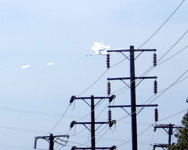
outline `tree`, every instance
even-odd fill
[[[180,128],[177,130],[177,134],[175,134],[175,136],[177,139],[177,143],[170,146],[169,149],[170,150],[188,150],[188,111],[184,116],[182,120],[182,128]]]

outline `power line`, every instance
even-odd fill
[[[187,69],[176,81],[175,79],[175,82],[174,82],[166,89],[159,95],[151,101],[150,102],[150,103],[154,101],[162,95],[173,86],[177,83],[176,82],[178,82],[188,71]]]
[[[173,49],[182,39],[186,34],[187,34],[188,30],[175,42],[175,43],[165,54],[157,61],[159,62]]]
[[[177,43],[173,44],[173,46],[159,59],[158,62],[162,60],[164,57],[165,55],[166,57],[167,53],[169,53],[175,46],[176,45],[178,44],[187,33],[188,31],[187,31],[175,42]],[[187,48],[188,48],[188,46],[185,46],[185,47],[175,54],[168,58],[162,62],[157,65],[160,65],[167,61],[171,59]],[[145,76],[146,75],[154,69],[154,68],[152,65],[148,70],[144,72],[141,76]],[[122,90],[126,87],[128,86],[125,86],[125,87],[118,90],[112,93],[115,93]],[[127,89],[123,91],[118,94],[115,95],[120,95],[121,94],[125,91],[129,89],[128,87]],[[138,87],[138,84],[137,85]]]
[[[186,34],[187,34],[188,30],[185,32],[184,33],[171,47],[157,62],[158,63],[173,49],[183,38]],[[151,66],[148,70],[144,72],[141,76],[145,76],[146,75],[153,70],[154,66]],[[166,62],[166,61],[171,59],[173,57],[179,53],[176,53],[176,54],[164,61],[162,62]],[[179,51],[182,52],[185,48],[186,50],[187,46],[181,50]]]
[[[69,104],[67,108],[58,121],[52,128],[46,135],[50,133],[51,133],[52,130],[54,130],[63,118],[68,110],[68,109],[70,106]]]
[[[181,77],[188,71],[184,72],[175,82],[172,83],[174,84],[172,84],[167,88],[164,90],[162,91],[165,91],[165,92],[173,86],[176,85],[179,80],[180,78],[181,80]],[[185,111],[184,109],[183,111],[179,112],[178,113],[166,118],[159,120],[160,121],[164,120],[179,114]],[[117,122],[118,122],[123,119],[129,117],[128,115],[125,116],[117,120]],[[145,130],[138,134],[141,135],[142,134],[150,128],[152,126],[149,126],[149,127],[145,129]],[[119,147],[131,141],[133,139],[131,139],[118,146]],[[84,143],[84,144],[90,141],[88,139],[88,141]],[[107,130],[106,132],[103,134],[106,134]],[[163,92],[163,93],[161,95],[165,93]],[[105,126],[104,128],[106,128]],[[103,128],[102,130],[104,130]]]
[[[103,72],[102,75],[101,74],[99,78],[96,79],[98,80],[95,81],[87,88],[82,92],[76,96],[79,96],[86,92],[87,91],[97,83],[103,76],[108,70],[109,69],[105,70],[104,74]]]
[[[166,117],[162,119],[158,120],[161,121],[166,120],[173,117],[178,115],[188,110],[186,109],[185,109],[181,111],[168,117]]]
[[[154,33],[140,46],[139,46],[138,50],[139,49],[145,45],[150,39],[154,37],[159,30],[167,23],[170,19],[178,10],[183,4],[185,0],[183,0],[180,4],[179,6],[178,4],[178,6],[173,12],[167,19]],[[123,59],[119,62],[112,66],[111,68],[116,66],[126,60],[126,58]],[[144,52],[142,52],[134,59],[136,59]]]
[[[173,11],[173,12],[161,26],[148,38],[138,49],[139,49],[147,43],[159,30],[167,23],[170,19],[177,11],[182,5],[185,1],[186,0],[184,0],[179,4],[181,5],[177,5],[179,6],[174,10],[176,11]],[[134,59],[136,59],[144,52],[142,52]]]
[[[4,126],[0,125],[0,128],[3,128],[9,130],[21,131],[26,132],[30,132],[34,133],[32,132],[41,133],[45,133],[45,131],[43,131],[39,130],[41,131],[37,130],[30,129],[22,128],[12,127],[8,126]]]
[[[154,123],[152,124],[144,130],[138,134],[138,136],[142,135],[142,134],[152,127]],[[118,148],[130,142],[131,142],[132,139],[128,140],[125,142],[117,146]]]
[[[187,73],[188,71],[187,69],[180,77],[177,77],[179,78],[175,80],[171,85],[166,88],[167,89],[162,90],[162,93],[157,97],[148,103],[149,104],[154,101],[158,98],[168,90],[172,87],[178,83],[180,82],[178,82],[183,76],[183,75]],[[130,116],[128,115],[125,116],[117,120],[117,122]],[[153,96],[151,97],[146,101],[142,104],[146,104],[146,102],[150,100]],[[140,111],[146,107],[144,107],[139,110]],[[188,75],[187,77],[184,79],[188,78]],[[130,115],[132,115],[131,113]],[[182,81],[182,80],[181,79],[181,81]],[[138,112],[138,111],[137,110],[137,112]]]
[[[183,51],[188,48],[188,45],[186,46],[182,49],[170,57],[158,64],[159,65],[160,65],[171,59]]]

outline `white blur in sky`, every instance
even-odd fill
[[[107,72],[105,55],[94,55],[91,57],[85,57],[85,54],[90,54],[94,51],[91,49],[95,42],[101,43],[103,41],[106,49],[116,49],[120,47],[127,49],[132,45],[137,49],[143,44],[142,49],[157,49],[157,58],[159,59],[166,53],[167,53],[160,62],[163,62],[149,72],[146,76],[158,76],[158,94],[153,95],[153,80],[144,80],[138,85],[136,90],[137,98],[137,104],[144,104],[145,102],[153,104],[158,104],[159,115],[159,119],[168,118],[160,121],[159,124],[171,124],[181,125],[181,120],[188,106],[185,99],[188,97],[187,62],[188,51],[187,47],[188,36],[186,32],[188,28],[187,12],[188,4],[186,0],[173,16],[161,28],[161,26],[177,8],[183,1],[179,0],[175,1],[166,1],[162,0],[152,1],[144,0],[140,1],[120,0],[87,1],[81,0],[62,1],[37,0],[28,1],[20,0],[1,0],[0,3],[0,71],[0,104],[0,116],[1,120],[0,127],[0,149],[7,150],[33,150],[34,137],[41,136],[45,136],[51,133],[55,135],[63,135],[68,133],[70,137],[66,147],[62,147],[55,143],[55,149],[62,149],[69,150],[73,146],[81,147],[85,146],[90,147],[90,133],[83,125],[78,125],[69,132],[70,124],[73,120],[80,121],[90,121],[90,108],[83,100],[78,100],[68,108],[70,99],[72,95],[87,97],[92,95],[97,96],[107,96],[107,78],[124,77],[130,77],[129,62],[124,55],[129,56],[129,53],[122,54],[113,52],[110,56],[110,63],[111,67]],[[110,147],[116,145],[118,150],[132,149],[131,136],[131,118],[123,109],[112,109],[112,119],[117,121],[116,128],[109,129],[108,126],[101,126],[96,132],[96,146]],[[137,115],[138,129],[138,150],[153,150],[152,144],[157,143],[168,143],[168,136],[164,130],[153,132],[154,114],[154,108],[150,108],[145,108]],[[111,81],[111,86],[112,94],[116,94],[116,99],[112,105],[130,105],[130,89],[125,85],[130,83],[125,80],[126,84],[120,81]],[[153,52],[144,52],[135,60],[136,76],[142,76],[153,64]],[[108,101],[103,100],[97,105],[96,112],[96,121],[108,121]],[[46,141],[41,139],[37,141],[37,149],[48,149],[50,144]],[[161,29],[148,41],[146,40],[160,28]],[[170,118],[168,117],[182,111],[184,112]],[[186,33],[175,46],[171,48],[180,38],[185,33]],[[178,84],[172,84],[180,77]],[[66,111],[64,117],[59,121],[62,115]],[[126,111],[130,112],[130,108],[126,108]],[[140,53],[135,53],[136,57]],[[175,137],[172,142],[176,142]],[[184,72],[186,73],[181,77]]]

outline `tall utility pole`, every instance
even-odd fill
[[[159,124],[154,126],[154,131],[158,130],[157,129],[157,128],[161,128],[165,130],[169,136],[168,140],[168,144],[154,144],[153,148],[155,149],[156,147],[167,148],[169,147],[167,146],[170,146],[172,144],[171,141],[173,133],[174,133],[173,130],[174,129],[183,128],[179,126],[175,126],[174,124]]]
[[[90,97],[80,97],[72,96],[70,100],[70,103],[74,103],[72,102],[76,100],[76,99],[79,100],[84,100],[91,108],[91,122],[80,122],[72,121],[71,126],[70,124],[71,129],[75,124],[81,124],[85,126],[91,133],[91,147],[87,148],[79,148],[75,146],[71,148],[73,149],[71,150],[80,149],[93,149],[91,150],[100,149],[96,147],[95,142],[95,133],[96,129],[95,128],[95,124],[101,124],[99,125],[105,124],[109,124],[109,127],[112,127],[113,124],[117,122],[114,120],[111,121],[111,120],[107,122],[95,122],[95,107],[100,101],[104,99],[108,99],[110,103],[115,97],[115,95],[113,95],[109,97],[94,97],[93,95]],[[104,147],[101,149],[115,149],[116,147],[117,146],[114,146],[110,147]],[[98,103],[95,104],[95,99],[99,99]],[[85,100],[91,100],[91,104],[90,104]],[[91,128],[87,128],[89,127],[86,125],[91,125]]]
[[[38,148],[37,147],[37,140],[40,139],[44,139],[49,142],[49,150],[54,150],[54,142],[55,142],[63,146],[67,145],[66,144],[68,142],[59,138],[64,137],[69,138],[69,135],[55,135],[55,136],[52,134],[49,135],[51,136],[41,136],[35,137],[34,149]],[[57,141],[58,139],[60,142]],[[65,144],[62,143],[63,141]],[[56,138],[56,141],[55,140]]]
[[[133,146],[133,150],[137,150],[137,125],[136,110],[136,96],[135,81],[135,69],[134,48],[132,45],[130,48],[130,76],[131,92],[131,106],[132,122],[132,129],[133,141],[132,140],[133,144],[132,142]]]
[[[137,150],[137,119],[136,115],[137,117],[136,107],[139,107],[136,104],[136,79],[155,79],[158,77],[135,77],[135,62],[134,53],[137,52],[141,52],[156,51],[156,49],[142,49],[136,50],[135,51],[134,46],[130,46],[130,49],[128,50],[109,50],[106,52],[119,52],[123,54],[125,56],[122,52],[130,52],[130,59],[127,57],[130,61],[130,77],[126,78],[109,78],[106,80],[122,80],[120,81],[126,80],[130,80],[130,87],[131,105],[131,112],[132,130],[132,148],[133,150]],[[108,65],[109,60],[109,56],[107,56],[107,68],[109,68],[109,63]],[[153,65],[156,66],[156,65],[157,64]],[[156,64],[156,59],[155,62]],[[145,107],[144,105],[143,107]]]

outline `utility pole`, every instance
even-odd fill
[[[168,144],[154,144],[153,148],[155,149],[153,150],[155,150],[156,147],[160,147],[164,149],[165,148],[167,148],[172,144],[171,141],[173,133],[174,133],[173,130],[174,129],[183,128],[179,126],[175,126],[174,124],[157,124],[159,125],[155,125],[154,128],[154,132],[158,129],[156,128],[161,128],[165,130],[169,136],[168,140]]]
[[[49,150],[54,150],[54,142],[55,142],[63,146],[65,146],[66,145],[68,141],[66,141],[59,138],[64,137],[69,138],[69,135],[55,135],[55,136],[52,134],[49,135],[51,136],[41,136],[35,137],[34,148],[35,150],[37,147],[37,140],[39,139],[43,139],[47,141],[48,143],[49,141]],[[66,144],[61,143],[63,142]],[[60,142],[58,142],[59,139]]]
[[[122,80],[120,81],[126,80],[130,80],[130,87],[131,105],[130,104],[131,110],[131,114],[132,132],[132,150],[137,150],[137,116],[136,107],[147,107],[146,105],[142,106],[140,105],[136,105],[136,79],[155,79],[158,77],[135,77],[135,62],[134,53],[137,52],[147,52],[156,51],[156,49],[142,49],[136,50],[135,51],[134,46],[130,46],[130,49],[128,50],[110,50],[106,51],[109,53],[112,52],[119,52],[123,54],[125,56],[122,52],[129,52],[130,54],[130,58],[126,57],[126,58],[130,60],[130,77],[124,78],[109,78],[107,79],[108,81],[113,80]],[[110,68],[109,61],[109,55],[108,53],[107,59],[107,68]],[[156,65],[156,55],[155,53],[154,68]],[[128,106],[120,106],[119,107],[123,108]],[[112,107],[114,106],[110,106],[108,107]],[[150,106],[149,104],[148,106]],[[152,104],[151,106],[153,106]],[[157,106],[156,104],[155,106]],[[155,91],[156,93],[156,90]]]
[[[78,100],[82,100],[86,102],[86,104],[88,104],[91,108],[91,122],[80,122],[72,121],[71,126],[70,124],[71,129],[74,125],[79,124],[81,124],[85,126],[91,133],[91,147],[83,148],[85,147],[78,147],[74,146],[73,145],[72,150],[81,149],[89,149],[93,150],[98,149],[95,144],[95,125],[97,124],[101,125],[105,124],[109,124],[109,127],[111,127],[117,122],[114,120],[106,122],[95,122],[95,107],[100,101],[104,99],[108,99],[110,103],[115,97],[115,95],[113,95],[109,97],[94,97],[93,95],[90,97],[80,97],[72,96],[70,100],[70,103],[73,103],[73,101]],[[111,146],[113,147],[104,147],[100,149],[112,149],[110,150],[116,149],[116,146]],[[95,104],[95,99],[99,99],[98,103]],[[90,104],[85,100],[91,100],[91,104]],[[91,125],[91,128],[87,128],[89,127],[86,125]]]

